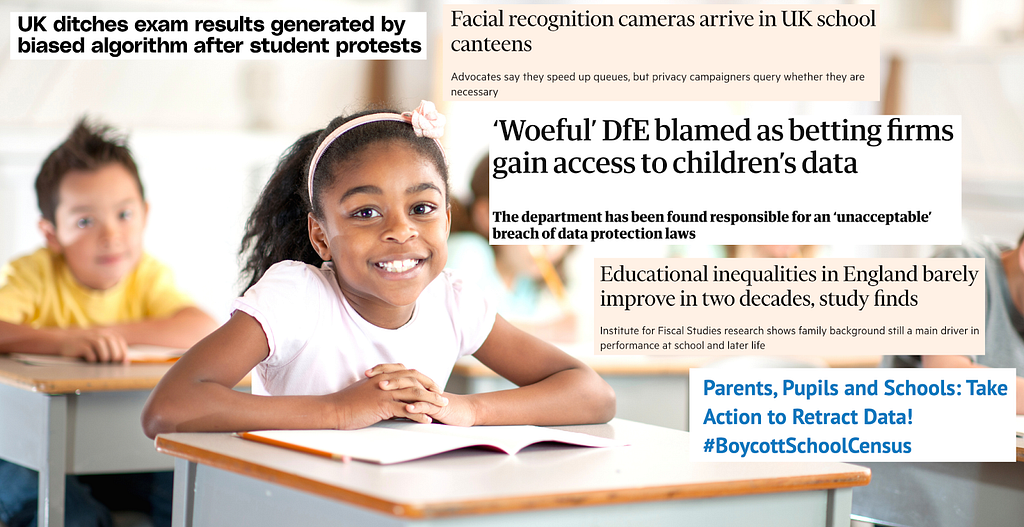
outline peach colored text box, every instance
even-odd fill
[[[771,355],[984,354],[984,261],[980,259],[595,259],[595,354],[690,355]]]
[[[445,100],[557,101],[664,100],[877,100],[879,96],[879,10],[877,5],[549,5],[447,5],[443,13],[443,96]]]

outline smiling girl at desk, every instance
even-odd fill
[[[232,431],[262,429],[360,428],[393,417],[455,425],[512,424],[544,425],[605,422],[614,415],[614,392],[592,369],[550,345],[515,328],[495,313],[480,292],[444,270],[449,228],[447,163],[439,141],[445,119],[427,102],[411,113],[377,112],[336,119],[324,130],[301,137],[282,160],[250,218],[243,247],[253,247],[246,270],[252,274],[248,291],[234,303],[235,312],[226,324],[191,349],[161,381],[148,401],[143,420],[147,435],[176,431]],[[469,353],[521,388],[477,395],[458,395],[442,392],[456,359]],[[261,397],[231,390],[254,367],[253,393],[288,397]]]

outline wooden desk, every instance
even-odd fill
[[[292,525],[499,525],[503,526],[626,525],[724,525],[849,526],[852,487],[868,484],[871,476],[866,468],[840,463],[690,463],[687,454],[689,433],[617,419],[608,424],[561,428],[628,440],[630,447],[593,449],[537,444],[513,456],[476,450],[461,450],[411,462],[385,466],[355,461],[345,463],[245,440],[229,434],[166,434],[157,437],[157,449],[180,458],[175,461],[174,527],[190,527],[230,525],[265,526]]]
[[[60,365],[31,365],[0,355],[0,458],[39,471],[39,527],[61,527],[64,522],[65,474],[126,473],[171,470],[174,464],[167,457],[154,452],[152,442],[143,433],[140,420],[143,407],[150,392],[171,365],[167,363],[126,365],[75,363]]]
[[[688,431],[688,373],[691,368],[703,367],[715,362],[726,368],[731,357],[650,356],[627,355],[580,356],[579,357],[605,379],[617,393],[617,417]],[[446,389],[455,393],[480,393],[513,388],[512,384],[497,375],[473,357],[465,357],[457,361]],[[877,366],[882,356],[839,356],[835,357],[766,357],[765,359],[779,365],[787,365],[786,360],[798,365],[801,361],[818,361],[821,367],[870,368]]]

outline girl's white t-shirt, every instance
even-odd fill
[[[252,393],[264,395],[322,395],[336,392],[364,378],[366,370],[383,363],[400,363],[427,376],[444,388],[457,358],[476,352],[489,334],[495,321],[495,310],[482,291],[469,287],[447,270],[443,272],[425,288],[417,300],[411,320],[398,329],[386,329],[375,326],[363,319],[343,297],[336,280],[333,266],[329,261],[320,268],[297,261],[283,261],[272,266],[257,283],[233,303],[232,312],[240,310],[255,318],[263,327],[271,353],[253,370]]]

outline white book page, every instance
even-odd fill
[[[439,435],[425,434],[410,441],[410,432],[388,428],[371,426],[367,428],[356,430],[284,430],[251,432],[247,434],[279,442],[298,446],[300,450],[309,449],[340,459],[349,458],[383,464],[388,464],[411,460],[474,445],[474,441]]]
[[[133,345],[128,347],[128,362],[135,363],[151,363],[172,362],[178,359],[186,350],[182,349],[151,345]],[[84,365],[89,363],[77,357],[68,357],[56,355],[17,353],[10,353],[10,358],[28,365],[40,366],[78,364]]]
[[[386,421],[374,425],[390,428],[475,441],[473,445],[486,445],[495,447],[509,454],[514,454],[529,445],[541,442],[552,441],[582,446],[597,447],[623,446],[624,443],[591,435],[529,425],[505,426],[485,426],[463,427],[415,423],[400,421]]]
[[[129,345],[128,354],[129,362],[171,362],[181,357],[187,350],[185,349],[143,344]]]
[[[458,427],[435,424],[429,425],[409,422],[385,421],[363,429],[346,431],[332,430],[289,430],[249,432],[245,435],[252,440],[254,436],[286,448],[291,447],[341,459],[350,458],[382,464],[398,463],[471,446],[491,446],[512,455],[530,444],[546,441],[555,441],[589,447],[621,446],[625,443],[589,435],[531,426],[502,426]]]

